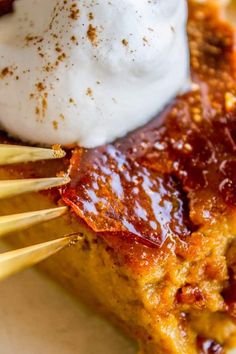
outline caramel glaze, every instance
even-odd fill
[[[230,26],[219,19],[216,8],[204,5],[190,4],[190,18],[188,27],[191,55],[191,64],[193,85],[190,92],[177,98],[164,112],[155,118],[152,122],[114,143],[94,149],[87,150],[76,148],[71,161],[70,174],[72,183],[62,191],[62,199],[68,205],[96,232],[110,240],[112,247],[126,247],[132,254],[141,244],[153,249],[147,252],[153,255],[174,245],[176,252],[180,249],[187,250],[193,234],[201,224],[214,221],[215,217],[236,207],[236,97],[233,30]]]

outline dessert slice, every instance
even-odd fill
[[[84,233],[84,242],[53,257],[40,266],[47,271],[87,303],[105,314],[137,340],[143,354],[167,354],[222,353],[235,345],[236,336],[235,313],[236,294],[235,290],[236,272],[235,268],[236,242],[236,104],[234,32],[230,25],[220,19],[217,6],[191,2],[188,31],[191,54],[192,79],[194,83],[192,91],[179,97],[149,124],[112,144],[92,149],[73,149],[63,161],[44,162],[0,168],[0,179],[50,176],[68,170],[71,178],[71,184],[59,190],[33,194],[0,202],[1,214],[51,207],[60,203],[70,206],[70,213],[58,220],[36,227],[10,239],[16,246],[36,243],[70,233]],[[17,143],[1,133],[1,143]]]

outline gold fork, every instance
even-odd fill
[[[65,237],[12,251],[0,254],[0,281],[26,268],[30,267],[78,241],[80,236],[76,235],[70,235]],[[0,216],[0,238],[11,232],[23,230],[29,227],[61,216],[66,213],[68,207],[57,207],[55,208],[4,216]],[[55,150],[42,148],[19,146],[14,145],[0,144],[0,165],[6,165],[14,163],[19,163],[53,159],[58,158],[64,158],[65,152],[60,149]],[[35,192],[55,187],[58,187],[68,183],[70,179],[66,176],[62,177],[57,177],[13,180],[0,181],[0,199],[11,197],[25,193],[31,192]]]

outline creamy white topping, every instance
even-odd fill
[[[14,14],[0,18],[0,125],[10,133],[22,139],[41,144],[78,144],[85,147],[92,147],[109,142],[144,124],[158,113],[177,94],[189,84],[189,57],[186,32],[187,4],[185,0],[28,0],[17,0]]]

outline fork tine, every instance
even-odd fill
[[[24,179],[14,180],[0,181],[0,199],[8,197],[16,196],[17,195],[30,192],[35,192],[46,189],[63,185],[69,183],[70,179],[70,178],[66,176],[64,177],[41,178],[35,179]]]
[[[12,145],[4,144],[0,144],[0,165],[5,165],[9,164],[25,162],[41,160],[54,159],[61,158],[65,156],[65,152],[61,149],[50,149],[33,147],[23,146]]]
[[[69,236],[52,241],[47,242],[27,247],[17,250],[7,252],[0,255],[0,280],[6,279],[8,277],[16,273],[34,265],[51,256],[66,247],[78,242],[79,239],[81,239],[81,235],[73,236]]]
[[[59,208],[48,209],[31,212],[22,213],[18,214],[3,216],[0,217],[0,237],[4,236],[5,235],[14,231],[18,231],[23,230],[29,227],[58,217],[62,215],[67,211],[67,207],[57,207]]]

